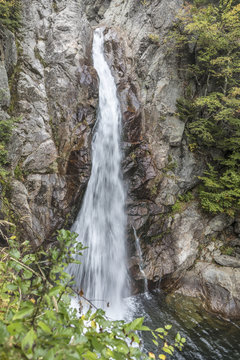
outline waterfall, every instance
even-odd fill
[[[93,42],[93,62],[99,78],[99,110],[92,143],[92,171],[83,201],[82,207],[71,230],[79,234],[78,241],[82,242],[88,249],[84,251],[81,265],[71,264],[67,270],[75,279],[78,288],[83,289],[84,295],[98,307],[104,308],[109,316],[120,319],[124,317],[124,307],[122,299],[126,291],[126,265],[125,242],[125,229],[126,219],[124,209],[125,195],[121,171],[121,150],[120,146],[121,124],[121,115],[115,82],[104,56],[104,41],[103,28],[95,30]]]
[[[139,259],[139,269],[141,274],[142,274],[144,282],[144,293],[147,294],[148,292],[148,282],[145,273],[143,269],[143,260],[141,248],[139,239],[136,232],[136,230],[133,226],[134,235],[135,239],[135,243],[137,255]]]

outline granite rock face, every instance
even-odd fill
[[[198,262],[195,267],[195,269],[186,273],[182,280],[182,285],[178,292],[188,295],[202,298],[204,306],[209,310],[228,318],[239,318],[240,306],[240,268],[224,267],[215,265],[208,262]]]
[[[161,286],[169,290],[176,290],[188,294],[201,295],[208,308],[230,317],[240,317],[239,300],[237,293],[238,281],[233,280],[238,270],[230,265],[218,267],[215,260],[222,256],[223,249],[228,252],[233,249],[232,259],[238,258],[240,221],[222,215],[210,216],[203,214],[194,197],[195,189],[206,166],[204,160],[190,151],[184,131],[186,124],[177,117],[176,101],[184,92],[184,79],[180,71],[181,62],[176,55],[174,45],[167,36],[174,22],[175,16],[184,2],[178,0],[162,1],[155,0],[146,5],[142,2],[134,0],[56,0],[30,0],[23,3],[23,24],[20,35],[22,47],[12,81],[11,98],[8,83],[7,73],[12,74],[16,61],[16,51],[11,33],[4,36],[9,40],[2,51],[4,39],[0,39],[1,60],[0,69],[1,115],[8,116],[6,112],[11,99],[15,115],[21,118],[14,132],[9,150],[12,172],[16,174],[12,187],[12,204],[16,212],[24,234],[37,246],[45,239],[49,240],[56,230],[71,225],[78,210],[90,175],[91,165],[91,143],[98,101],[98,79],[91,60],[92,34],[95,26],[104,26],[106,58],[116,80],[123,119],[123,171],[127,189],[129,271],[137,281],[132,285],[137,289],[143,276],[139,269],[139,259],[136,255],[134,228],[141,242],[144,272],[150,287]],[[223,291],[227,277],[232,285]],[[205,271],[205,265],[212,270]]]
[[[0,25],[0,116],[2,120],[4,117],[8,117],[6,111],[10,104],[11,99],[10,92],[9,83],[9,79],[17,62],[17,52],[14,35],[7,29]]]
[[[13,187],[12,204],[19,215],[19,219],[24,231],[36,245],[49,238],[53,232],[64,224],[66,218],[73,211],[74,205],[78,207],[90,173],[90,140],[96,112],[98,91],[98,81],[91,59],[91,49],[92,31],[82,11],[80,4],[74,0],[54,2],[50,1],[37,1],[23,2],[23,26],[21,30],[21,43],[22,51],[18,61],[18,72],[15,79],[14,107],[17,116],[21,118],[14,133],[10,153],[13,172],[21,173],[20,177]]]

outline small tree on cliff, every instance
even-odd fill
[[[222,212],[233,215],[240,210],[240,89],[240,48],[239,44],[240,34],[240,5],[238,1],[228,0],[219,0],[215,2],[209,1],[194,1],[194,4],[186,4],[183,14],[179,16],[179,21],[175,29],[176,43],[182,48],[188,43],[194,50],[194,58],[192,64],[187,67],[187,74],[195,81],[197,88],[197,95],[192,96],[186,93],[185,99],[179,99],[178,106],[180,117],[187,122],[187,131],[192,143],[189,148],[205,152],[209,162],[209,169],[201,179],[202,183],[199,193],[201,204],[204,209],[213,213]]]
[[[20,22],[20,4],[19,0],[0,0],[0,24],[4,25],[5,26],[10,30],[14,32],[19,26]]]

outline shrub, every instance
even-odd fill
[[[42,249],[32,252],[27,241],[20,245],[13,236],[9,241],[9,248],[1,250],[0,269],[0,359],[5,360],[16,360],[20,359],[45,360],[86,359],[90,360],[107,359],[125,360],[130,359],[151,359],[156,357],[153,353],[145,354],[141,352],[140,341],[136,331],[152,331],[147,327],[143,325],[143,318],[136,319],[129,323],[122,321],[112,321],[106,317],[102,309],[94,310],[90,308],[86,314],[77,314],[77,310],[70,307],[70,296],[76,295],[71,287],[73,283],[71,277],[63,270],[69,262],[76,262],[73,257],[76,253],[81,254],[83,248],[81,244],[75,242],[77,235],[61,229],[58,233],[58,245],[47,251]],[[167,354],[171,355],[176,347],[181,350],[185,340],[178,333],[172,346],[168,344],[166,338],[171,326],[167,325],[163,328],[159,328],[152,332],[154,345],[159,346],[159,341],[163,341],[162,349],[163,353],[159,355],[160,359],[165,359]],[[83,298],[82,290],[79,295]]]
[[[10,118],[8,119],[0,120],[0,182],[3,183],[6,181],[6,178],[8,174],[6,167],[8,164],[8,155],[7,146],[12,134],[12,130],[15,122],[19,120],[16,118]]]
[[[17,30],[20,24],[20,1],[18,0],[0,0],[0,24],[6,26],[9,30],[13,31],[13,32]]]

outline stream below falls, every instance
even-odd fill
[[[175,335],[179,331],[181,335],[186,338],[186,343],[182,352],[175,350],[172,360],[240,360],[240,322],[234,322],[226,321],[211,314],[202,309],[200,300],[195,299],[178,294],[174,295],[167,295],[159,291],[146,294],[141,294],[131,297],[126,300],[129,308],[128,318],[134,318],[144,316],[146,325],[153,329],[169,324],[173,326],[169,333],[169,339],[173,340]],[[152,342],[152,336],[146,332],[142,334],[145,350],[156,352],[156,347]]]

